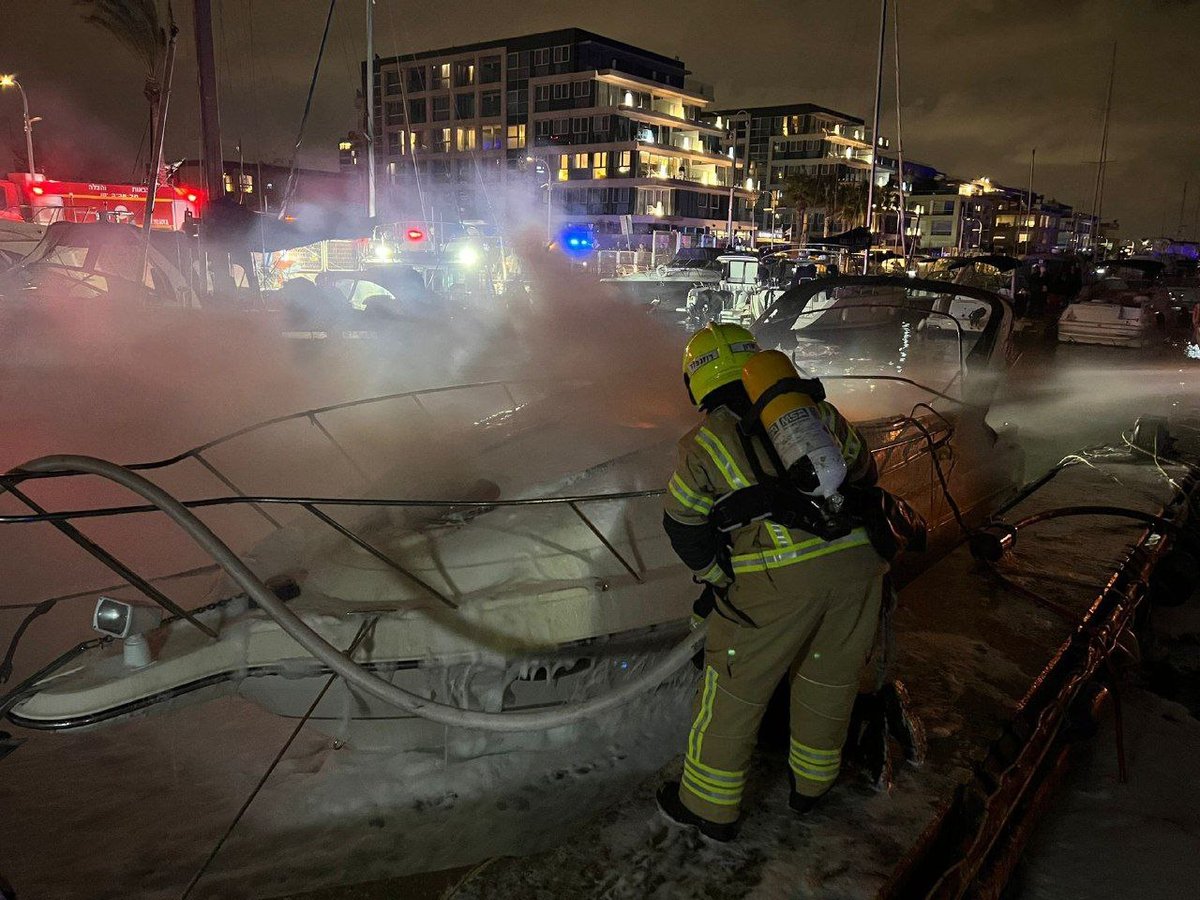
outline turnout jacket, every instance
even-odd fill
[[[788,528],[767,518],[722,535],[709,518],[718,500],[732,492],[756,484],[756,478],[737,428],[739,417],[725,405],[709,411],[704,420],[679,441],[677,465],[664,496],[664,525],[676,553],[699,579],[721,587],[738,574],[775,569],[869,543],[866,531],[859,526],[843,537],[828,541],[797,528]],[[819,416],[839,446],[847,466],[847,482],[869,484],[875,480],[875,460],[858,432],[828,401],[817,403]],[[769,475],[778,475],[757,435],[750,438],[762,471]]]

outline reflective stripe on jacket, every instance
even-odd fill
[[[717,500],[733,491],[756,484],[755,475],[737,430],[738,417],[726,407],[718,407],[706,416],[704,421],[680,440],[676,470],[669,480],[664,500],[664,511],[668,517],[684,526],[708,526],[710,514]],[[798,528],[789,528],[768,519],[738,529],[732,533],[732,564],[734,573],[763,571],[795,564],[821,556],[869,543],[866,532],[859,527],[844,537],[828,542]],[[820,402],[817,409],[822,421],[838,443],[847,466],[849,480],[854,480],[873,467],[870,451],[855,428],[828,402]],[[758,461],[764,470],[773,474],[774,468],[760,446]],[[709,561],[699,568],[693,570],[702,578],[709,574]]]

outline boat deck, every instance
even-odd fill
[[[466,878],[453,897],[483,899],[528,896],[731,898],[749,896],[834,897],[919,896],[930,885],[940,843],[962,841],[968,834],[956,828],[967,821],[952,799],[974,796],[980,781],[995,780],[1000,764],[1011,765],[1014,735],[1024,738],[1026,712],[1038,699],[1036,689],[1077,626],[997,581],[961,547],[903,590],[896,620],[898,655],[896,673],[906,681],[929,738],[928,757],[923,768],[899,767],[892,792],[875,792],[862,773],[849,769],[826,802],[801,822],[788,810],[785,748],[760,747],[751,776],[741,840],[726,846],[708,844],[692,830],[667,826],[652,798],[659,779],[649,779],[630,797],[618,800],[583,831],[549,853],[496,861]],[[1015,554],[1001,566],[1007,576],[1083,619],[1142,534],[1143,526],[1130,520],[1089,518],[1049,521],[1020,534]],[[1070,468],[1010,513],[1009,519],[1102,496],[1105,502],[1157,513],[1174,492],[1153,464]],[[766,888],[787,884],[786,894]],[[1178,481],[1183,470],[1165,470]]]

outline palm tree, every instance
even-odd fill
[[[866,182],[852,181],[839,181],[834,183],[831,195],[829,213],[839,219],[843,225],[849,228],[856,227],[865,216],[867,201],[868,186]]]
[[[167,31],[160,18],[157,0],[74,0],[76,6],[85,7],[83,21],[106,30],[130,51],[145,70],[144,95],[150,105],[151,126],[150,133],[154,134],[154,123],[161,99],[160,58],[167,44]],[[173,11],[168,1],[168,22],[174,23]]]
[[[807,240],[808,230],[808,211],[810,207],[820,205],[823,196],[821,182],[818,176],[811,173],[801,173],[783,178],[780,202],[783,207],[795,210],[801,218],[801,240]]]

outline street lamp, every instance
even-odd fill
[[[553,182],[547,162],[541,158],[530,156],[526,156],[526,163],[534,165],[535,170],[545,169],[546,182],[544,186],[546,190],[547,201],[546,235],[547,245],[553,242],[552,215],[552,202],[551,191]]]
[[[23,109],[23,121],[26,143],[28,171],[31,176],[36,174],[35,167],[32,134],[32,127],[33,121],[30,117],[27,96],[23,88],[14,75],[0,75],[0,88],[16,87],[21,96]]]

